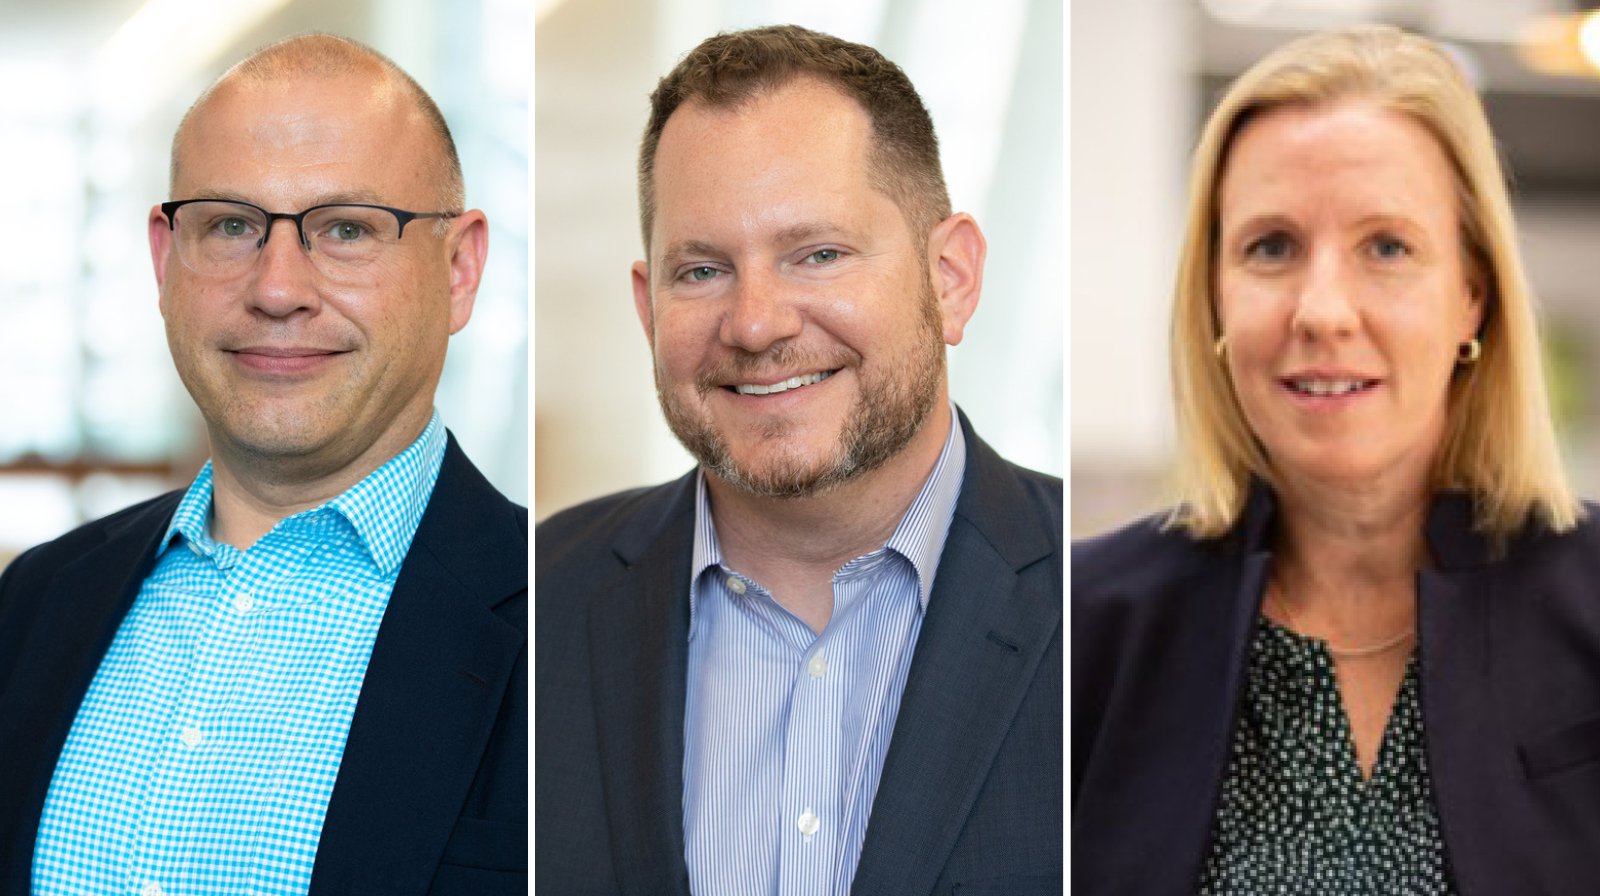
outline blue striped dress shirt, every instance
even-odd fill
[[[813,896],[849,893],[922,621],[960,488],[965,464],[965,444],[953,409],[950,432],[934,469],[884,547],[846,563],[833,576],[834,609],[820,635],[781,606],[762,585],[723,564],[703,475],[698,487],[691,589],[683,803],[686,861],[695,896]]]
[[[446,434],[436,414],[416,442],[334,500],[283,520],[246,551],[215,541],[210,537],[213,479],[209,462],[183,496],[159,551],[158,560],[121,625],[82,703],[54,772],[35,844],[33,882],[35,894],[130,894],[134,896],[283,896],[306,894],[328,803],[380,620],[442,465]]]

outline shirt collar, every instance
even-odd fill
[[[274,530],[293,520],[332,510],[347,520],[376,567],[385,575],[393,573],[406,555],[442,465],[447,440],[446,433],[436,410],[422,433],[411,445],[340,495],[323,504],[280,521]],[[166,550],[179,534],[200,553],[210,556],[217,548],[209,533],[215,484],[212,464],[209,459],[184,495],[159,546],[158,553]]]
[[[920,607],[925,612],[964,476],[966,448],[959,417],[952,403],[949,416],[950,425],[945,444],[929,476],[884,546],[897,552],[911,562],[917,573]],[[710,566],[720,565],[723,560],[711,512],[703,469],[696,477],[695,517],[690,586]],[[690,607],[691,630],[695,613],[695,593],[691,586]]]

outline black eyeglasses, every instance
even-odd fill
[[[177,237],[175,241],[178,257],[187,268],[206,276],[229,277],[241,274],[252,266],[271,235],[273,224],[280,220],[293,221],[300,245],[308,252],[317,270],[335,281],[355,274],[393,250],[399,244],[407,224],[418,219],[446,219],[458,216],[459,212],[418,213],[378,205],[350,203],[316,205],[298,213],[274,213],[246,201],[190,199],[162,203],[160,207]]]

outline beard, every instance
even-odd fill
[[[779,369],[835,370],[847,366],[855,369],[860,389],[831,451],[817,458],[795,452],[744,465],[733,458],[724,435],[690,403],[663,386],[660,365],[656,366],[656,391],[662,411],[673,434],[706,471],[745,493],[758,497],[799,498],[820,494],[878,468],[897,455],[918,432],[931,411],[945,377],[945,361],[942,322],[933,291],[925,280],[916,336],[901,357],[892,357],[868,368],[856,352],[814,357],[802,354],[785,341],[757,354],[736,349],[735,356],[696,377],[695,396],[700,402],[727,382],[753,380],[755,371]],[[782,439],[789,425],[777,420],[760,433],[765,440]]]

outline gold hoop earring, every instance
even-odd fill
[[[1463,366],[1468,366],[1477,362],[1481,356],[1482,350],[1482,344],[1479,338],[1475,337],[1459,344],[1458,349],[1457,363]]]
[[[1215,341],[1213,347],[1214,356],[1220,361],[1224,361],[1226,357],[1227,339],[1226,335],[1221,335]]]

